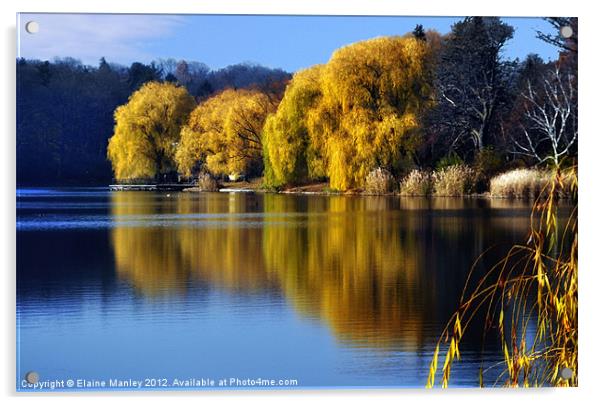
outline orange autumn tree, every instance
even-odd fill
[[[181,130],[181,141],[176,154],[176,161],[180,172],[189,176],[201,166],[214,175],[226,175],[236,173],[260,173],[262,168],[262,130],[267,115],[275,110],[273,98],[258,90],[238,89],[240,90],[228,89],[208,99],[198,106],[192,113],[187,124]]]
[[[181,127],[186,121],[195,104],[194,99],[190,96],[185,88],[169,83],[148,82],[130,96],[127,103],[117,108],[114,115],[115,119],[114,135],[109,140],[107,155],[112,164],[115,178],[119,180],[153,178],[158,175],[171,172],[175,169],[174,157],[179,140]]]

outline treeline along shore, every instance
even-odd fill
[[[212,70],[204,64],[190,61],[160,60],[147,64],[135,62],[128,67],[111,63],[102,58],[97,66],[87,66],[74,59],[65,58],[47,61],[18,59],[16,64],[17,78],[17,186],[70,185],[107,185],[113,178],[111,163],[107,158],[108,139],[113,135],[115,110],[128,101],[128,97],[150,82],[173,83],[183,87],[197,103],[227,88],[244,88],[252,86],[262,88],[285,83],[292,76],[284,71],[251,64],[232,65],[219,70]]]
[[[247,181],[246,188],[280,191],[421,195],[461,195],[488,192],[495,196],[534,196],[555,170],[576,166],[577,149],[577,19],[547,18],[554,27],[572,26],[571,38],[539,33],[539,38],[558,47],[558,60],[544,61],[534,53],[521,60],[504,57],[504,45],[513,38],[514,28],[495,17],[468,17],[453,25],[445,36],[419,25],[409,34],[368,39],[335,50],[328,62],[292,73],[251,65],[237,65],[214,71],[200,63],[168,60],[122,67],[101,60],[98,67],[84,66],[70,59],[51,62],[18,60],[18,142],[18,184],[112,182],[122,184],[194,183],[197,190],[216,190],[228,182]]]

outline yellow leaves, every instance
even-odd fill
[[[185,88],[169,83],[148,82],[129,97],[128,103],[116,109],[114,135],[109,141],[107,155],[112,164],[115,177],[120,180],[128,179],[151,178],[161,173],[166,173],[174,169],[173,160],[177,144],[180,137],[180,130],[194,106],[194,100],[187,92]]]
[[[259,174],[264,164],[266,183],[276,186],[301,180],[328,177],[332,188],[343,190],[363,186],[367,175],[377,166],[395,171],[403,159],[417,147],[419,133],[419,116],[430,105],[431,95],[430,43],[408,37],[383,37],[352,44],[335,51],[327,64],[314,66],[294,75],[278,108],[266,94],[252,90],[227,90],[205,101],[193,111],[187,124],[182,128],[182,121],[192,108],[192,101],[183,89],[170,84],[149,83],[133,95],[127,104],[116,111],[115,135],[111,140],[108,152],[117,178],[151,177],[172,170],[175,162],[180,173],[190,176],[202,166],[215,175],[239,173]]]
[[[458,340],[454,337],[452,337],[444,363],[442,369],[443,374],[442,377],[442,388],[448,388],[449,379],[451,374],[451,367],[453,360],[457,357],[459,358]]]
[[[257,169],[261,166],[262,140],[262,129],[267,115],[275,109],[270,99],[266,94],[253,90],[238,90],[228,89],[212,97],[201,104],[193,111],[187,124],[182,130],[182,140],[175,155],[179,170],[189,176],[199,165],[204,164],[211,173],[228,175],[233,173],[244,174]]]
[[[459,314],[457,312],[456,317],[454,324],[454,333],[457,334],[458,338],[461,339],[462,335],[462,327]]]
[[[399,93],[407,90],[408,83],[412,81],[415,75],[423,73],[422,59],[426,51],[426,47],[423,42],[410,37],[381,37],[345,46],[334,52],[332,57],[326,67],[324,75],[324,93],[327,100],[340,104],[345,114],[355,107],[372,109],[382,100],[383,104],[397,105],[396,101],[399,97]]]
[[[352,146],[340,138],[333,138],[328,140],[327,145],[326,152],[328,156],[328,172],[330,179],[330,186],[335,189],[340,190],[345,190],[350,189],[353,185],[352,179],[347,173],[352,163],[348,160],[348,156],[352,153]],[[355,173],[359,176],[363,175],[356,170]]]
[[[463,331],[463,326],[462,328],[460,313],[456,313],[454,317],[455,317],[453,324],[453,332],[443,364],[442,369],[442,375],[441,382],[442,388],[447,388],[451,374],[451,369],[453,361],[456,359],[460,360],[460,356],[459,343],[462,337]],[[439,349],[439,344],[438,342],[431,363],[426,388],[432,388],[434,385],[437,372]],[[482,375],[480,375],[481,382],[482,384]],[[448,337],[444,339],[447,341]]]
[[[434,386],[437,369],[438,362],[439,348],[439,344],[436,345],[436,346],[430,366],[428,378],[426,386],[426,388],[433,388]]]
[[[411,37],[382,37],[349,45],[336,51],[324,69],[321,81],[323,97],[315,109],[319,111],[313,114],[314,124],[309,129],[321,131],[329,140],[325,155],[331,187],[342,190],[362,186],[366,176],[375,166],[394,167],[404,152],[411,150],[410,136],[418,127],[418,116],[426,107],[430,89],[429,67],[425,65],[426,44]],[[331,138],[337,138],[336,147],[332,147]],[[341,168],[339,162],[346,162]]]
[[[431,71],[427,59],[429,44],[411,37],[382,37],[349,45],[335,51],[328,64],[297,73],[289,85],[274,120],[268,120],[265,133],[267,146],[265,156],[268,181],[278,185],[301,179],[305,175],[312,177],[328,176],[332,188],[342,190],[363,186],[368,173],[376,167],[395,168],[402,158],[416,147],[420,114],[431,104]]]
[[[318,173],[321,163],[315,161],[321,157],[316,153],[317,145],[314,139],[309,139],[307,117],[307,113],[321,96],[319,84],[319,76],[322,68],[321,64],[308,69],[297,72],[288,86],[285,94],[276,112],[268,117],[264,128],[263,139],[264,145],[265,179],[266,183],[272,186],[278,186],[288,183],[301,180],[307,177],[320,176],[324,173]]]
[[[510,375],[512,375],[514,367],[513,360],[511,356],[509,354],[508,347],[506,343],[502,343],[504,355],[505,362],[507,366]]]
[[[181,140],[175,156],[176,163],[179,171],[186,176],[190,176],[194,173],[191,172],[202,156],[204,158],[201,138],[199,138],[189,125],[182,127],[181,134]]]

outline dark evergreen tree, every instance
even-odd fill
[[[134,62],[129,69],[128,79],[127,79],[130,91],[132,92],[136,90],[141,87],[145,83],[151,81],[156,81],[161,80],[161,70],[156,66],[154,62],[149,65],[146,65],[138,62]]]
[[[417,24],[412,33],[415,38],[424,41],[426,41],[426,35],[422,24]]]
[[[514,29],[497,18],[489,17],[468,17],[452,26],[452,31],[444,41],[439,57],[436,76],[438,103],[428,120],[431,126],[430,130],[438,135],[437,141],[443,151],[455,151],[468,160],[485,147],[496,143],[495,135],[499,128],[495,120],[499,118],[500,108],[509,100],[506,91],[513,69],[513,64],[502,59],[501,50],[508,40],[512,38]]]

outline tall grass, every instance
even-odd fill
[[[444,167],[432,172],[414,170],[407,175],[400,183],[400,194],[406,196],[427,196],[431,195],[442,196],[462,196],[475,192],[476,174],[475,170],[463,164],[455,164],[453,165]]]
[[[496,176],[491,179],[490,186],[491,197],[514,198],[529,198],[533,199],[538,197],[548,184],[553,175],[551,172],[532,168],[528,169],[525,168],[521,169],[516,169]]]
[[[365,192],[369,194],[383,194],[390,193],[392,189],[394,179],[390,172],[386,170],[379,167],[379,168],[373,170],[366,176],[365,185]]]
[[[400,194],[406,196],[427,196],[432,193],[433,181],[431,173],[414,169],[400,182]]]
[[[438,196],[461,196],[472,193],[474,191],[476,180],[476,174],[474,170],[468,166],[461,164],[449,166],[437,171],[433,175],[433,184],[434,194]]]
[[[481,311],[485,312],[484,325],[472,325],[483,329],[484,335],[494,330],[498,335],[503,358],[504,371],[497,377],[498,384],[514,387],[521,386],[578,386],[577,361],[577,306],[578,264],[577,203],[574,207],[566,224],[559,228],[557,214],[559,193],[569,193],[577,202],[577,167],[562,171],[557,170],[540,193],[533,206],[529,236],[526,243],[512,247],[505,257],[476,282],[476,287],[469,292],[470,279],[479,261],[472,267],[457,311],[452,315],[435,348],[426,387],[433,387],[439,375],[441,387],[447,387],[451,376],[453,362],[461,360],[459,347],[463,334]],[[561,371],[566,368],[573,370],[572,376],[567,379],[561,377]],[[439,366],[439,354],[442,347],[446,347],[443,365]],[[528,325],[535,325],[535,332],[532,336],[527,333]],[[481,386],[483,373],[489,372],[480,368]]]

